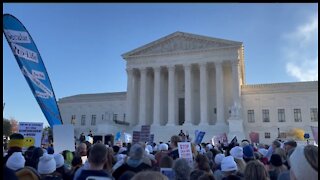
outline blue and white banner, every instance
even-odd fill
[[[54,125],[61,125],[62,122],[59,110],[50,80],[43,62],[39,52],[37,48],[30,35],[22,23],[15,17],[9,14],[3,14],[3,30],[8,43],[25,78],[28,84],[48,122],[51,127]]]

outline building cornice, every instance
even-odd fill
[[[115,92],[113,93],[106,93],[88,94],[83,94],[66,97],[59,99],[58,103],[60,104],[69,103],[89,102],[99,102],[108,101],[112,101],[116,100],[117,101],[126,100],[126,92]]]

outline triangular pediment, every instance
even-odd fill
[[[187,33],[180,32],[176,32],[152,42],[143,46],[126,53],[122,55],[124,58],[140,56],[156,55],[161,54],[168,54],[178,52],[193,51],[209,49],[228,47],[235,46],[241,46],[242,42],[233,41],[203,36]]]

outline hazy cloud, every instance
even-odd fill
[[[308,19],[306,23],[299,26],[292,32],[288,33],[284,37],[288,44],[284,49],[284,55],[287,62],[286,65],[286,71],[289,75],[294,77],[300,81],[307,81],[318,80],[318,15],[316,14]]]

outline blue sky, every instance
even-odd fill
[[[86,3],[72,4],[42,3],[13,4],[3,3],[3,13],[9,13],[17,17],[24,25],[30,33],[38,48],[47,70],[57,99],[68,96],[79,94],[126,91],[126,79],[125,62],[120,55],[124,53],[177,31],[190,33],[243,42],[245,53],[245,75],[247,84],[256,84],[318,80],[318,4],[314,3],[304,4],[285,3],[263,4],[230,4],[217,3],[213,4],[203,3],[199,4],[191,3],[149,3],[122,4],[110,3]],[[29,88],[3,35],[3,100],[6,104],[3,117],[14,118],[22,122],[44,122],[45,126],[48,124]]]

